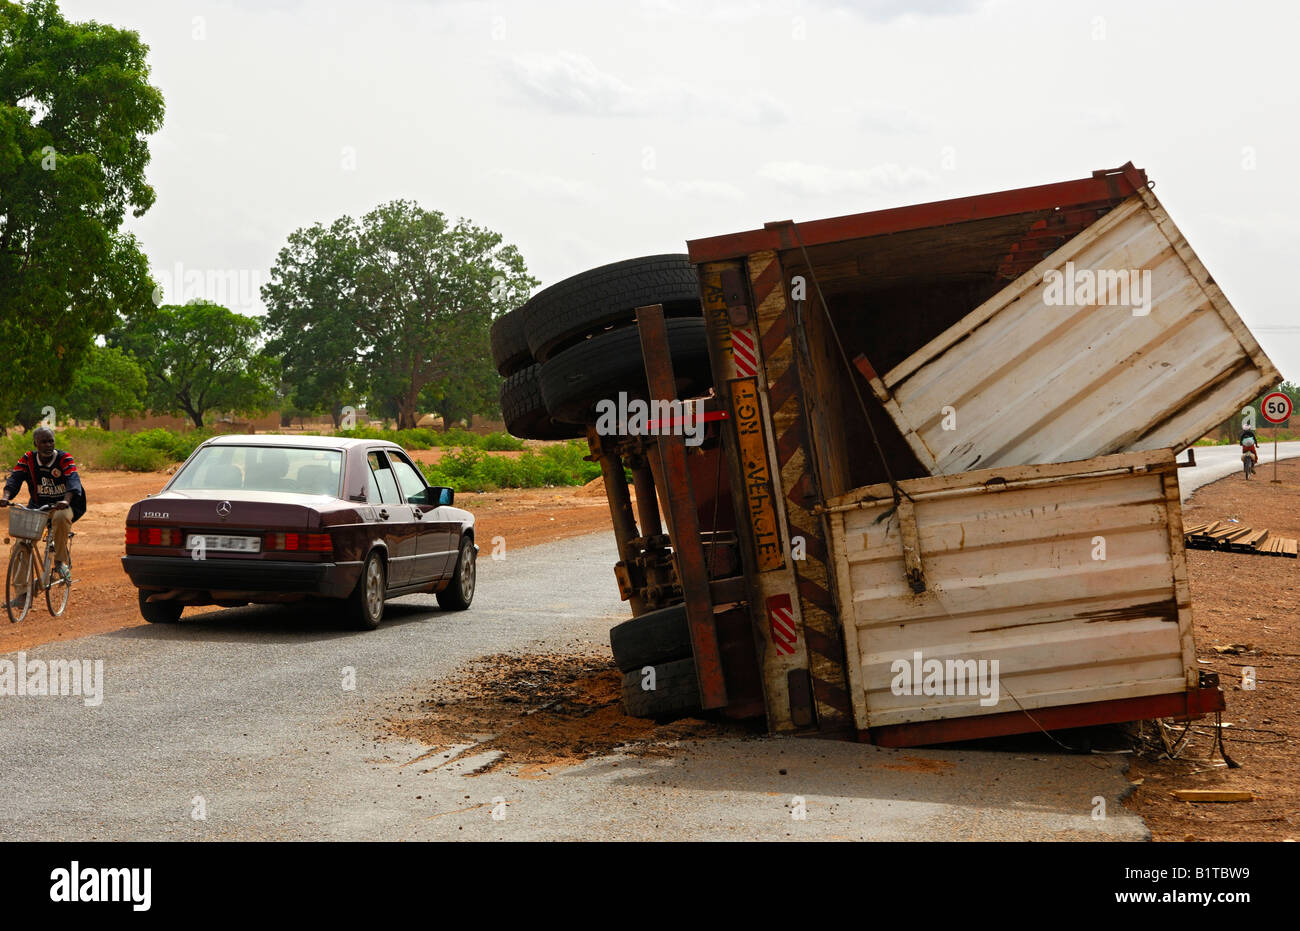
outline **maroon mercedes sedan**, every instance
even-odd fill
[[[152,623],[177,622],[185,605],[279,603],[313,598],[331,599],[355,625],[369,630],[379,626],[387,597],[434,591],[442,608],[468,609],[474,594],[477,567],[473,515],[453,506],[453,489],[430,485],[399,445],[384,441],[309,436],[225,435],[199,445],[161,492],[131,506],[127,519],[123,568],[139,591],[140,614]]]

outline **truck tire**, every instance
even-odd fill
[[[541,366],[540,383],[546,409],[554,420],[570,423],[594,423],[597,417],[594,407],[601,400],[617,401],[619,392],[626,392],[629,400],[648,397],[648,388],[641,349],[639,328],[634,325],[602,333],[568,348]],[[687,398],[706,393],[712,384],[704,320],[700,318],[678,318],[666,321],[668,341],[674,370],[678,397]]]
[[[666,317],[702,315],[696,271],[686,254],[664,254],[626,260],[596,268],[561,281],[539,292],[520,308],[529,349],[535,361],[545,362],[576,341],[610,326],[634,322],[636,307],[662,303]]]
[[[654,666],[655,676],[655,690],[648,690],[641,688],[646,676],[640,668],[626,673],[623,678],[623,697],[624,709],[629,716],[651,718],[680,717],[700,710],[697,679],[693,659],[688,658]]]
[[[490,333],[490,342],[493,361],[498,373],[503,376],[509,376],[529,366],[533,360],[525,336],[521,308],[517,308],[498,318],[492,325]]]
[[[693,652],[685,606],[678,605],[646,613],[614,626],[610,632],[610,643],[615,663],[622,672],[639,671],[642,667],[691,657]]]
[[[525,439],[549,440],[574,438],[585,435],[585,429],[580,425],[553,422],[545,406],[539,382],[540,366],[533,364],[509,376],[502,385],[500,392],[500,404],[507,431],[514,436]]]

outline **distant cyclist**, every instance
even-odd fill
[[[72,523],[86,512],[86,497],[73,458],[67,452],[56,449],[54,431],[48,427],[39,427],[32,434],[35,449],[24,454],[6,479],[0,499],[0,508],[7,507],[25,482],[30,486],[29,507],[51,506],[51,528],[55,546],[55,573],[65,579],[70,577],[68,539]],[[27,587],[23,587],[9,603],[16,607],[24,604]]]
[[[1245,428],[1242,433],[1240,444],[1242,448],[1243,455],[1250,455],[1253,461],[1253,465],[1258,465],[1258,442],[1255,433],[1252,429]]]

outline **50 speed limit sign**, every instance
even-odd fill
[[[1271,423],[1278,424],[1285,422],[1291,417],[1293,405],[1289,397],[1281,392],[1275,392],[1266,396],[1261,403],[1261,410],[1263,417]]]

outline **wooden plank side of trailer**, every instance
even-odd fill
[[[981,471],[899,483],[911,501],[925,590],[918,593],[909,584],[904,544],[907,509],[896,508],[888,485],[855,490],[828,502],[855,718],[860,729],[1182,692],[1197,685],[1197,677],[1174,460],[1169,451],[1153,451],[1065,464]],[[929,688],[930,660],[945,669],[940,694]],[[986,679],[949,681],[952,669],[984,675]],[[995,674],[998,687],[979,690]]]

